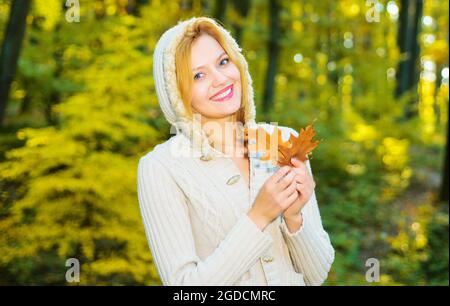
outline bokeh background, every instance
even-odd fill
[[[258,121],[276,122],[299,130],[313,120],[317,135],[323,141],[314,152],[311,162],[317,184],[316,192],[324,224],[336,250],[336,258],[325,285],[448,285],[448,221],[448,91],[449,87],[448,48],[449,0],[348,0],[334,1],[300,0],[203,1],[197,0],[0,0],[0,119],[0,284],[41,285],[96,285],[161,284],[150,253],[140,216],[136,186],[137,161],[140,157],[171,136],[158,105],[152,77],[152,56],[154,47],[161,34],[180,20],[203,15],[218,19],[238,41],[248,62],[254,82]],[[67,258],[78,258],[81,264],[80,283],[66,283]],[[365,278],[367,258],[377,258],[380,263],[381,281],[368,283]],[[78,1],[80,12],[78,23],[74,9]]]

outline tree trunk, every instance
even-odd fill
[[[219,21],[223,24],[225,23],[225,16],[227,5],[227,1],[220,0],[216,0],[214,6],[213,18]]]
[[[420,51],[418,41],[418,36],[420,29],[421,18],[423,7],[423,0],[416,0],[412,1],[406,0],[401,0],[399,27],[397,41],[400,51],[406,58],[402,59],[398,66],[396,96],[398,97],[412,89],[417,85],[419,78],[419,57]],[[409,118],[414,115],[412,111],[408,111],[405,117]]]
[[[442,175],[442,180],[440,193],[439,198],[440,201],[447,202],[449,201],[449,125],[447,121],[447,132],[445,154],[444,161],[444,165]]]
[[[193,6],[192,0],[181,0],[180,6],[181,10],[186,10],[184,11],[192,10]]]
[[[26,113],[30,111],[31,103],[31,98],[28,92],[27,90],[23,99],[21,106],[20,105],[19,115],[23,115]],[[26,78],[23,82],[23,84],[24,88],[28,88],[28,81]]]
[[[268,63],[265,81],[263,103],[262,108],[265,118],[268,114],[273,105],[273,101],[275,85],[275,77],[277,72],[277,68],[279,52],[280,25],[279,18],[280,4],[279,6],[278,0],[269,0],[269,25],[270,29],[268,47]]]
[[[250,0],[246,1],[238,0],[234,0],[233,2],[233,6],[234,6],[238,14],[242,19],[240,20],[245,20],[247,17],[251,6],[251,2]],[[238,44],[241,45],[242,35],[243,29],[243,25],[239,23],[235,23],[234,25],[235,33],[235,38]]]
[[[26,24],[26,18],[29,11],[31,0],[14,0],[11,5],[11,9],[9,18],[4,37],[4,39],[0,56],[0,125],[3,125],[11,84],[14,78],[21,47],[25,32]]]

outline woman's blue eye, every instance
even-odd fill
[[[194,76],[194,80],[197,80],[198,79],[197,75],[198,76],[203,73],[198,73]],[[227,61],[226,65],[229,61],[229,58],[224,58],[223,60],[222,58],[221,64],[225,59]]]

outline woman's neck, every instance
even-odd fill
[[[243,138],[243,127],[241,122],[236,121],[235,117],[231,116],[229,117],[209,120],[205,120],[201,123],[203,127],[207,133],[210,141],[215,149],[222,152],[227,155],[234,157],[244,157],[245,153],[245,150]]]

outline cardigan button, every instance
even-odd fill
[[[213,158],[209,155],[203,155],[199,158],[203,161],[209,161]]]
[[[236,183],[240,178],[240,175],[235,175],[231,177],[227,180],[227,185],[231,185]]]
[[[271,256],[266,255],[266,257],[265,255],[262,259],[265,263],[269,263],[273,261],[275,259]]]

